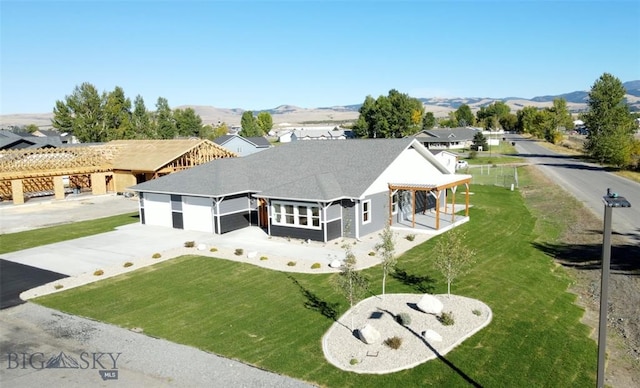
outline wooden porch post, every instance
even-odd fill
[[[439,230],[440,211],[440,191],[436,189],[436,194],[437,192],[436,199],[436,230]]]
[[[466,199],[465,216],[468,217],[469,215],[469,207],[470,197],[469,186],[469,182],[465,183],[466,193]]]
[[[454,223],[455,221],[455,196],[457,188],[457,186],[455,186],[451,188],[452,194],[452,218],[451,222]]]
[[[389,204],[389,218],[388,222],[391,227],[393,221],[392,212],[392,205],[393,191],[391,185],[388,185],[389,191],[389,198],[388,202]]]
[[[412,190],[412,199],[413,197],[412,204],[412,227],[415,228],[415,221],[416,203],[416,190]]]

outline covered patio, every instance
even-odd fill
[[[423,183],[401,184],[389,183],[389,223],[392,229],[410,231],[421,233],[431,233],[438,234],[469,220],[470,193],[469,186],[471,179],[470,175],[451,175],[446,177],[446,181],[434,183]],[[465,195],[463,204],[456,204],[456,194],[458,187],[464,185]],[[450,201],[447,197],[448,190],[451,194]],[[455,214],[464,210],[464,215]]]

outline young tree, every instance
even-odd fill
[[[463,242],[465,234],[457,229],[453,229],[440,237],[434,249],[434,264],[439,271],[443,274],[447,282],[447,292],[450,296],[451,283],[460,276],[465,274],[469,269],[471,265],[475,262],[475,252],[466,246]]]
[[[342,246],[345,250],[345,260],[343,264],[336,280],[336,285],[338,289],[345,297],[349,303],[351,309],[365,294],[368,289],[369,283],[367,278],[360,272],[356,271],[356,258],[351,249],[351,245],[346,241]],[[353,314],[351,314],[352,318],[351,323],[351,330],[354,330],[353,318]]]
[[[257,121],[252,111],[246,111],[242,113],[241,121],[241,125],[242,129],[239,133],[240,136],[245,137],[250,137],[263,136],[262,130],[260,128],[257,123]]]
[[[382,288],[382,295],[385,296],[385,290],[387,274],[392,271],[397,263],[397,259],[395,256],[395,250],[394,233],[391,229],[388,222],[380,234],[381,240],[375,247],[376,251],[380,253],[382,256],[381,266],[383,271]]]
[[[269,132],[273,127],[273,120],[271,114],[267,112],[260,112],[257,117],[256,123],[257,125],[263,133],[264,134],[268,134]]]
[[[619,166],[624,166],[629,164],[631,160],[631,151],[633,147],[634,122],[628,106],[624,101],[625,89],[620,80],[609,73],[604,73],[594,84],[589,92],[588,103],[588,110],[584,115],[585,125],[589,132],[587,142],[585,146],[587,152],[602,163],[609,163]]]

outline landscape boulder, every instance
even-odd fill
[[[380,333],[374,327],[369,324],[366,324],[363,328],[359,330],[359,336],[362,341],[367,344],[371,344],[377,342],[380,338]]]
[[[249,259],[253,259],[257,257],[258,253],[257,251],[251,251],[247,253],[247,258]]]
[[[438,299],[434,296],[429,294],[425,294],[417,304],[418,309],[424,312],[429,314],[440,315],[443,309],[443,303]]]
[[[428,341],[433,342],[441,342],[442,340],[442,336],[433,330],[429,329],[422,333],[424,338]]]
[[[202,251],[206,250],[207,248],[207,246],[205,244],[201,243],[197,245],[197,250]]]
[[[341,267],[342,263],[338,260],[336,259],[330,262],[329,267],[333,268],[337,268]]]

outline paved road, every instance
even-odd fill
[[[50,282],[66,277],[66,275],[22,264],[4,260],[0,258],[0,310],[23,303],[25,302],[20,298],[20,294],[25,291]]]
[[[525,139],[518,135],[508,135],[509,141],[515,140],[517,152],[539,166],[544,173],[553,179],[570,194],[583,203],[586,208],[590,210],[602,220],[604,212],[604,207],[602,199],[608,188],[624,197],[632,204],[632,208],[614,209],[612,219],[612,228],[614,232],[625,235],[629,238],[631,242],[640,243],[640,184],[608,172],[603,168],[597,165],[583,162],[572,157],[558,154],[538,144],[533,140]]]

